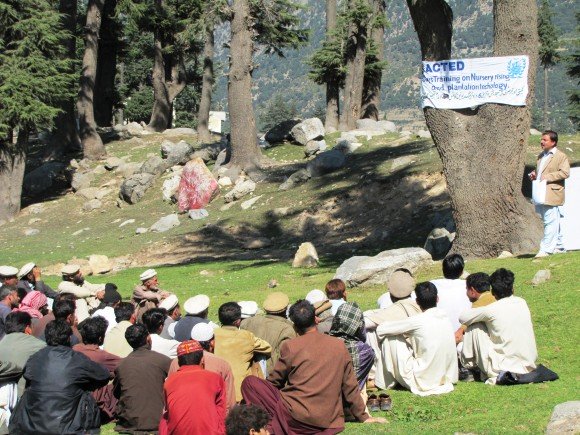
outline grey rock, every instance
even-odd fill
[[[123,160],[117,157],[112,156],[107,158],[104,165],[105,169],[109,170],[110,171],[115,169],[122,165],[124,163]]]
[[[382,131],[387,132],[395,132],[397,131],[397,127],[395,123],[391,121],[383,120],[377,122],[377,126],[379,126]]]
[[[195,220],[199,220],[207,218],[209,215],[208,211],[205,209],[197,209],[193,210],[189,210],[188,214],[191,219]]]
[[[327,145],[325,140],[319,140],[321,141],[313,140],[307,143],[304,148],[305,157],[309,157],[314,155],[327,149]]]
[[[134,204],[141,200],[145,193],[151,186],[156,178],[152,174],[144,173],[139,173],[132,176],[124,181],[120,188],[120,198],[129,203]]]
[[[148,232],[148,228],[140,227],[138,227],[135,231],[136,234],[143,234]]]
[[[124,178],[128,178],[140,171],[142,165],[141,163],[133,162],[128,162],[130,163],[125,163],[119,166],[116,170],[116,172]]]
[[[295,141],[305,146],[310,140],[321,139],[324,137],[325,132],[324,127],[320,119],[316,118],[311,118],[303,121],[296,125],[291,129],[291,133]]]
[[[534,276],[532,280],[532,285],[535,286],[542,284],[546,282],[550,279],[551,279],[551,274],[550,270],[539,270]]]
[[[232,180],[228,177],[226,176],[222,176],[224,177],[220,177],[218,181],[218,185],[222,188],[229,187],[233,185],[233,184]]]
[[[89,188],[84,188],[77,191],[75,194],[84,198],[88,200],[95,199],[98,191],[99,191],[99,188],[95,187],[87,187]]]
[[[508,251],[502,251],[498,256],[497,258],[499,259],[512,258],[515,256],[510,252]]]
[[[337,270],[334,278],[341,279],[351,287],[357,286],[384,285],[386,284],[391,274],[398,268],[404,267],[414,273],[420,268],[431,265],[432,263],[431,255],[425,250],[421,248],[402,248],[398,249],[384,251],[373,257],[365,256],[354,256],[344,261]]]
[[[51,188],[55,179],[62,173],[66,166],[66,165],[60,162],[48,162],[31,171],[24,176],[22,188],[25,193],[31,195],[37,195]]]
[[[213,161],[217,159],[220,152],[224,151],[226,146],[223,142],[214,143],[205,145],[200,149],[194,152],[192,157],[199,157],[206,163]]]
[[[307,164],[307,170],[312,177],[316,177],[328,173],[335,171],[345,166],[346,160],[345,156],[342,152],[333,149],[319,154]]]
[[[420,130],[415,134],[420,138],[422,138],[431,139],[431,135],[429,131],[421,130]]]
[[[238,182],[240,182],[245,181],[240,177],[241,173],[241,169],[237,166],[233,166],[229,168],[224,172],[224,176],[229,178],[235,183],[233,184],[238,184]]]
[[[318,266],[319,258],[316,250],[314,246],[311,242],[303,242],[299,247],[294,257],[292,265],[293,268],[309,268]]]
[[[226,203],[234,201],[239,199],[253,192],[256,187],[256,183],[251,180],[245,180],[235,185],[233,189],[224,196],[224,199]]]
[[[195,135],[197,134],[196,130],[192,128],[180,127],[178,128],[167,129],[161,133],[165,136],[171,136],[190,135]]]
[[[156,175],[163,173],[168,167],[173,166],[167,162],[167,161],[156,155],[155,155],[148,158],[142,165],[140,169],[140,173],[146,173]]]
[[[429,234],[425,243],[424,248],[427,252],[429,252],[434,260],[439,260],[444,258],[451,248],[453,241],[455,237],[455,233],[451,233],[445,228],[435,228]]]
[[[107,256],[103,255],[94,254],[89,256],[88,261],[94,275],[107,273],[112,270],[113,266],[112,262],[111,262]]]
[[[356,121],[356,129],[358,130],[379,131],[383,131],[382,129],[375,120],[371,119],[359,119],[357,120]]]
[[[113,192],[113,190],[109,188],[105,187],[97,190],[97,191],[95,194],[95,198],[100,200],[102,199]]]
[[[456,227],[451,210],[442,210],[444,211],[439,211],[435,213],[431,221],[432,226],[435,228],[443,228],[447,229],[451,233],[456,232]]]
[[[168,179],[163,182],[162,191],[163,200],[169,202],[173,201],[178,190],[181,178],[181,174],[177,174]]]
[[[161,151],[162,157],[166,159],[169,166],[180,164],[184,164],[189,161],[193,152],[193,147],[189,144],[183,140],[175,144],[165,140],[161,146]]]
[[[171,214],[161,218],[150,227],[150,231],[155,232],[165,232],[171,229],[180,225],[180,222],[177,214]]]
[[[259,195],[255,197],[247,200],[241,203],[241,208],[244,210],[246,210],[250,208],[259,201],[262,197],[262,195]]]
[[[90,187],[90,185],[94,178],[94,174],[87,172],[86,173],[80,172],[75,172],[72,177],[71,186],[75,192],[82,189]]]
[[[337,144],[333,147],[334,150],[338,150],[339,151],[345,155],[351,154],[363,145],[359,142],[355,142],[342,139],[344,140],[339,140]]]
[[[287,216],[291,213],[291,208],[289,207],[279,207],[281,208],[276,208],[270,212],[271,215],[276,218],[279,218]]]
[[[300,123],[300,119],[294,119],[283,121],[276,125],[266,132],[264,139],[271,144],[275,144],[290,140],[292,139],[292,132],[293,127]]]
[[[294,173],[286,180],[279,186],[279,190],[288,190],[295,187],[300,184],[304,183],[309,180],[311,176],[309,171],[305,169],[300,169]]]
[[[546,435],[567,434],[576,434],[580,433],[580,401],[568,401],[555,406],[546,430]]]
[[[136,122],[132,122],[130,123],[129,123],[123,127],[123,130],[127,132],[132,136],[140,136],[144,134],[144,129],[142,125]]]
[[[228,150],[226,149],[221,150],[215,160],[213,172],[215,173],[219,173],[219,171],[222,167],[224,165],[229,161]]]
[[[82,208],[84,212],[89,212],[95,210],[100,209],[103,205],[101,201],[97,199],[92,199],[85,203]]]
[[[89,160],[85,158],[82,158],[78,163],[79,166],[81,170],[86,171],[90,170],[91,166],[91,164]]]
[[[24,235],[27,236],[32,236],[36,235],[40,233],[40,230],[38,229],[32,228],[28,228],[24,230]]]
[[[106,167],[105,169],[104,165],[98,165],[92,170],[93,174],[97,175],[101,175],[107,172]]]

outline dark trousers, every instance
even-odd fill
[[[273,386],[270,382],[253,376],[248,376],[243,381],[241,387],[241,392],[245,403],[259,406],[265,410],[270,416],[271,420],[268,426],[269,432],[274,435],[312,435],[316,434],[331,435],[337,434],[343,431],[344,427],[336,428],[322,428],[310,425],[293,419],[283,401],[279,390]]]

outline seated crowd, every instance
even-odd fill
[[[227,302],[218,307],[219,326],[208,318],[210,297],[196,294],[181,305],[176,295],[159,287],[156,270],[150,269],[141,274],[130,302],[123,302],[115,284],[91,284],[85,280],[78,266],[66,265],[56,292],[41,281],[40,269],[32,262],[19,269],[0,265],[0,433],[99,433],[100,425],[115,421],[115,430],[121,433],[199,434],[332,434],[344,431],[345,421],[384,423],[385,419],[371,417],[370,412],[391,409],[389,394],[368,395],[367,388],[389,389],[398,386],[420,396],[452,392],[458,380],[479,380],[493,385],[506,374],[525,375],[536,371],[537,352],[530,312],[525,300],[514,295],[514,273],[500,268],[490,276],[479,271],[464,278],[464,258],[455,254],[443,260],[443,279],[417,283],[408,269],[396,269],[387,281],[388,291],[378,299],[379,308],[363,312],[347,295],[345,283],[338,279],[329,280],[324,291],[314,289],[292,304],[284,292],[268,293],[260,313],[256,301]]]

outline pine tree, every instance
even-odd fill
[[[540,44],[539,51],[539,55],[540,63],[543,67],[544,83],[544,97],[543,120],[543,128],[548,130],[548,105],[549,101],[548,96],[548,72],[549,68],[555,65],[559,60],[559,56],[557,51],[558,47],[558,38],[556,30],[552,22],[552,18],[553,14],[550,7],[548,0],[542,0],[538,13],[538,32]]]
[[[569,56],[567,72],[570,77],[576,80],[577,87],[569,93],[569,106],[568,104],[569,119],[575,124],[576,128],[580,127],[580,40],[576,39],[574,43],[574,53]],[[577,29],[580,33],[580,13],[576,13],[576,19],[578,23]]]
[[[0,221],[13,217],[20,209],[20,202],[29,135],[35,130],[52,127],[62,101],[71,96],[75,76],[69,73],[70,61],[65,57],[67,48],[64,42],[68,34],[63,30],[61,16],[48,0],[5,0],[0,3],[0,180]],[[17,130],[16,141],[14,136]]]

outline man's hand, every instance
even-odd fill
[[[386,418],[380,417],[369,417],[368,419],[363,422],[366,423],[373,423],[386,424],[387,422]]]
[[[464,333],[464,329],[461,327],[459,327],[457,331],[455,333],[455,339],[457,345],[459,343],[464,340],[463,339]]]
[[[96,298],[100,300],[102,300],[103,299],[105,295],[105,291],[103,290],[99,291],[97,291],[96,294]]]
[[[537,175],[535,170],[534,170],[532,171],[528,174],[528,175],[530,179],[531,180],[533,181],[537,179]]]

